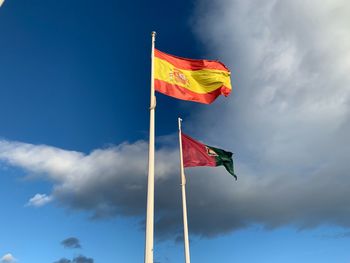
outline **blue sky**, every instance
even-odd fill
[[[187,188],[192,262],[286,263],[291,262],[349,262],[350,212],[348,206],[350,183],[348,169],[349,156],[350,108],[349,76],[350,64],[349,3],[345,1],[272,1],[205,0],[191,1],[102,1],[27,1],[6,0],[0,9],[0,204],[2,211],[0,221],[0,262],[81,262],[110,262],[142,262],[144,254],[144,216],[146,201],[146,185],[151,31],[157,31],[156,47],[166,52],[190,58],[220,59],[232,70],[233,93],[227,98],[219,98],[211,106],[179,101],[157,93],[156,127],[157,143],[155,252],[155,261],[163,263],[184,261],[181,239],[181,213],[176,130],[178,115],[184,119],[183,127],[187,133],[211,145],[233,151],[239,181],[235,181],[221,168],[194,168],[187,171]],[[79,241],[81,248],[65,247],[61,242],[72,236]]]

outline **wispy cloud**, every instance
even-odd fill
[[[71,248],[75,249],[77,248],[81,248],[80,242],[78,238],[74,237],[69,237],[71,238],[68,238],[62,241],[61,244],[66,248]]]
[[[350,231],[346,231],[342,232],[328,234],[324,234],[317,236],[325,239],[337,239],[350,238]]]
[[[15,263],[17,261],[15,257],[10,253],[5,254],[1,259],[0,258],[1,263]]]
[[[73,260],[67,259],[68,258],[63,258],[59,260],[54,262],[55,263],[94,263],[94,259],[93,258],[89,258],[85,256],[81,255],[74,257]]]
[[[36,194],[28,201],[27,206],[30,206],[39,207],[43,206],[52,201],[52,197],[45,194]]]
[[[61,258],[60,260],[53,262],[56,263],[71,263],[72,261],[66,258]]]
[[[94,263],[94,260],[91,258],[89,258],[81,255],[76,257],[75,257],[72,262],[75,263]]]

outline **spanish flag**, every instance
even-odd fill
[[[230,80],[230,71],[225,65],[218,61],[208,60],[202,60],[183,58],[167,54],[156,49],[155,48],[154,57],[154,80],[155,90],[166,95],[179,99],[197,102],[207,104],[211,103],[220,95],[228,96],[232,90]]]

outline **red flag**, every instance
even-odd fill
[[[237,177],[234,172],[233,162],[232,157],[232,153],[224,150],[203,144],[186,135],[182,133],[181,135],[182,140],[183,160],[184,167],[207,166],[211,166],[213,167],[222,165],[232,175],[237,179]]]
[[[215,155],[209,153],[210,149],[205,145],[201,143],[182,133],[182,141],[183,157],[183,161],[184,167],[206,166],[211,166],[215,167],[216,166],[216,162]]]

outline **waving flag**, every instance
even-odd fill
[[[177,57],[172,55],[170,55],[155,49],[154,56],[154,80],[155,90],[169,96],[184,100],[192,101],[207,104],[211,103],[220,95],[228,96],[231,92],[230,73],[229,69],[219,61],[207,60],[200,60]]]
[[[233,154],[224,150],[203,144],[186,135],[182,133],[181,136],[182,141],[183,163],[184,167],[209,166],[214,166],[212,167],[223,165],[230,174],[234,176],[237,181],[237,176],[235,175],[234,170],[232,156]]]

